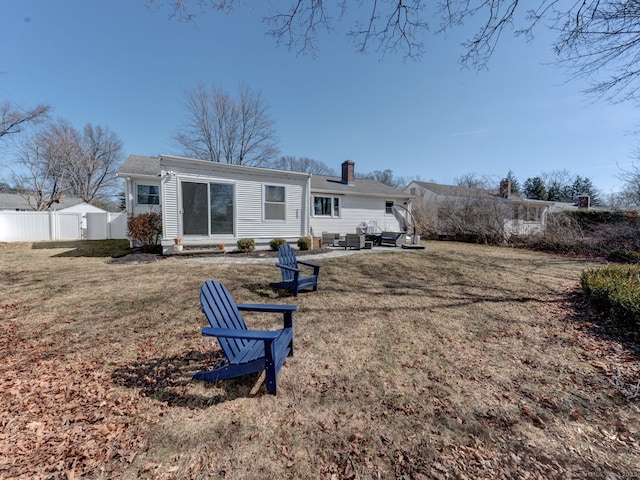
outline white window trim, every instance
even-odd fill
[[[313,195],[313,200],[312,209],[313,217],[320,218],[341,218],[342,210],[343,209],[341,197],[340,196],[324,195]],[[330,215],[317,215],[315,211],[315,198],[328,198],[331,200],[330,211],[331,211]],[[338,207],[339,211],[338,215],[334,215],[334,203],[337,198],[338,202]]]
[[[395,201],[391,200],[385,200],[385,215],[393,215],[393,206],[395,205]],[[387,203],[391,203],[391,211],[389,212],[387,212]]]
[[[161,206],[162,202],[161,187],[159,183],[148,182],[140,181],[136,181],[134,184],[134,189],[133,193],[135,206],[144,207],[150,207]],[[138,198],[138,186],[155,186],[158,190],[158,204],[146,203],[139,203]]]
[[[184,210],[182,186],[183,182],[204,184],[207,185],[207,203],[210,204],[210,184],[232,185],[233,189],[233,203],[234,207],[233,218],[233,234],[223,234],[211,233],[211,213],[209,204],[208,206],[208,238],[235,238],[238,229],[237,218],[238,212],[237,208],[238,202],[238,182],[224,179],[194,176],[184,176],[180,175],[177,179],[178,186],[177,189],[178,200],[177,205],[178,223],[179,223],[178,229],[181,235],[185,236],[184,232],[183,219]],[[202,234],[188,234],[187,237],[202,237]]]

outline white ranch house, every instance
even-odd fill
[[[163,226],[162,244],[164,253],[170,253],[175,238],[181,238],[183,245],[195,246],[222,243],[234,246],[239,238],[253,238],[258,248],[265,248],[273,238],[282,238],[293,243],[301,237],[321,238],[323,230],[343,234],[356,232],[358,226],[365,221],[377,226],[378,230],[400,231],[400,226],[391,209],[394,204],[408,204],[411,198],[405,193],[372,180],[355,179],[353,161],[343,162],[342,177],[319,176],[304,173],[228,164],[163,155],[156,157],[130,155],[119,170],[118,175],[125,179],[126,205],[128,214],[156,211],[162,214]]]

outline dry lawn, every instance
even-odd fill
[[[580,271],[592,265],[580,260],[516,250],[452,243],[427,243],[426,250],[352,256],[319,260],[322,266],[319,292],[304,293],[295,299],[267,287],[280,274],[272,264],[196,264],[175,257],[147,263],[113,262],[103,252],[90,256],[74,244],[0,245],[0,350],[0,478],[206,478],[265,479],[589,478],[638,479],[640,460],[640,355],[637,345],[620,340],[586,311],[577,288]],[[238,303],[295,303],[298,307],[294,320],[296,353],[280,371],[278,397],[267,395],[260,377],[252,376],[211,385],[190,381],[191,374],[214,364],[220,353],[215,343],[198,335],[205,322],[198,305],[198,287],[209,277],[225,283]],[[276,327],[281,318],[247,314],[247,323],[257,328]]]

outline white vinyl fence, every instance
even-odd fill
[[[126,213],[96,213],[60,212],[55,211],[47,212],[0,211],[0,242],[30,242],[54,240],[68,240],[89,239],[93,240],[114,239],[126,239]],[[82,217],[87,218],[84,223]],[[86,222],[86,229],[82,227]]]

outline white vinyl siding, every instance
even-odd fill
[[[163,236],[170,238],[174,238],[182,235],[179,224],[178,217],[178,205],[177,201],[178,195],[178,186],[177,177],[174,176],[169,178],[163,184],[162,195],[163,209],[162,207],[163,217]]]
[[[163,183],[163,221],[167,227],[163,233],[163,238],[169,246],[169,240],[182,235],[182,226],[183,216],[179,183],[184,182],[232,184],[234,189],[234,233],[225,234],[189,235],[189,241],[199,243],[220,241],[235,246],[234,242],[241,238],[252,238],[263,244],[274,238],[281,237],[291,241],[309,235],[309,178],[299,174],[292,175],[276,171],[272,174],[264,169],[221,165],[208,162],[186,162],[168,157],[161,157],[161,168],[164,172]],[[265,186],[284,186],[284,220],[266,220],[264,216],[265,204]]]
[[[316,237],[324,231],[343,234],[350,233],[356,233],[357,226],[363,222],[376,222],[379,231],[389,231],[400,232],[400,225],[393,215],[386,214],[385,203],[385,199],[361,196],[345,196],[341,197],[340,217],[318,216],[314,215],[311,219],[311,227]]]

